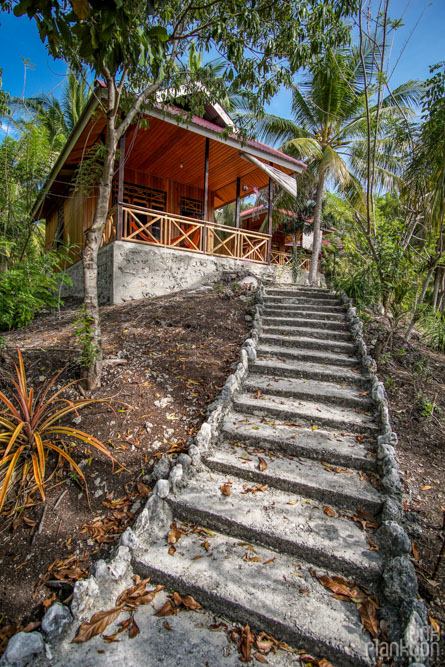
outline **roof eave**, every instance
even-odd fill
[[[259,148],[251,146],[247,143],[243,144],[240,140],[232,137],[222,137],[220,133],[209,128],[198,126],[192,122],[188,124],[184,123],[184,127],[188,130],[237,149],[250,154],[255,157],[268,161],[290,170],[294,173],[301,173],[307,166],[303,163],[297,163],[293,160],[288,159],[284,154],[271,153],[263,151]],[[158,119],[178,126],[177,115],[173,115],[154,109],[149,109],[146,114]]]

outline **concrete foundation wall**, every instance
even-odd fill
[[[102,304],[109,304],[114,303],[113,298],[113,243],[99,250],[98,257],[98,280],[99,302]],[[62,298],[70,296],[83,298],[84,292],[84,283],[82,262],[79,261],[68,269],[67,271],[73,283],[73,286],[65,285],[62,288]]]
[[[99,269],[98,282],[100,303],[120,303],[129,300],[163,295],[179,290],[218,283],[224,274],[233,273],[237,280],[248,275],[253,275],[263,280],[285,284],[292,284],[292,273],[290,267],[268,266],[230,258],[202,255],[180,250],[176,250],[122,241],[116,241],[99,251]],[[83,296],[83,278],[81,261],[71,267],[68,271],[73,281],[73,287],[64,287],[63,296]],[[297,284],[305,284],[307,280],[307,272],[300,272]]]

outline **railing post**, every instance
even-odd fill
[[[205,254],[207,250],[207,229],[208,207],[208,187],[209,165],[209,149],[210,141],[208,136],[205,141],[205,148],[204,171],[204,197],[203,208],[204,226],[202,236],[202,250]]]
[[[271,254],[272,230],[272,211],[273,189],[273,182],[271,178],[269,178],[268,195],[268,233],[269,235],[267,253],[267,264],[270,264]]]
[[[241,179],[238,177],[236,180],[236,199],[235,220],[235,226],[236,228],[240,228],[240,199],[241,183]]]
[[[117,219],[116,234],[116,239],[120,241],[122,239],[123,225],[123,216],[122,205],[124,193],[124,176],[125,154],[125,133],[120,140],[120,155],[119,160],[118,183]]]

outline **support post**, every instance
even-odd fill
[[[204,170],[204,197],[203,216],[204,220],[203,235],[203,240],[202,249],[205,254],[207,251],[207,229],[208,207],[208,187],[209,165],[209,149],[210,141],[208,136],[205,141],[205,147]]]
[[[272,229],[272,212],[273,190],[273,182],[271,178],[269,178],[268,195],[268,233],[270,237],[268,240],[267,255],[267,264],[270,264],[271,256]]]
[[[236,228],[240,228],[240,199],[241,183],[241,179],[238,177],[236,180],[236,199],[235,220],[235,226]]]
[[[125,154],[125,135],[123,135],[120,140],[120,151],[118,175],[118,187],[117,216],[116,239],[121,240],[122,239],[123,225],[123,216],[122,205],[124,193],[124,176]]]

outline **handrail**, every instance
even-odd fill
[[[250,234],[254,234],[258,237],[267,239],[271,236],[264,233],[238,228],[209,221],[202,220],[186,216],[147,208],[136,205],[119,202],[119,205],[127,209],[134,209],[147,214],[166,216],[169,218],[174,218],[181,222],[183,221],[193,223],[198,223],[203,226],[214,227],[228,231],[247,232]],[[116,206],[112,210],[115,210]]]
[[[119,202],[118,207],[122,212],[122,240],[197,253],[238,259],[258,263],[267,263],[267,250],[270,239],[270,235],[259,232],[241,229],[216,223],[142,207]],[[108,215],[109,219],[114,212],[113,208]]]

